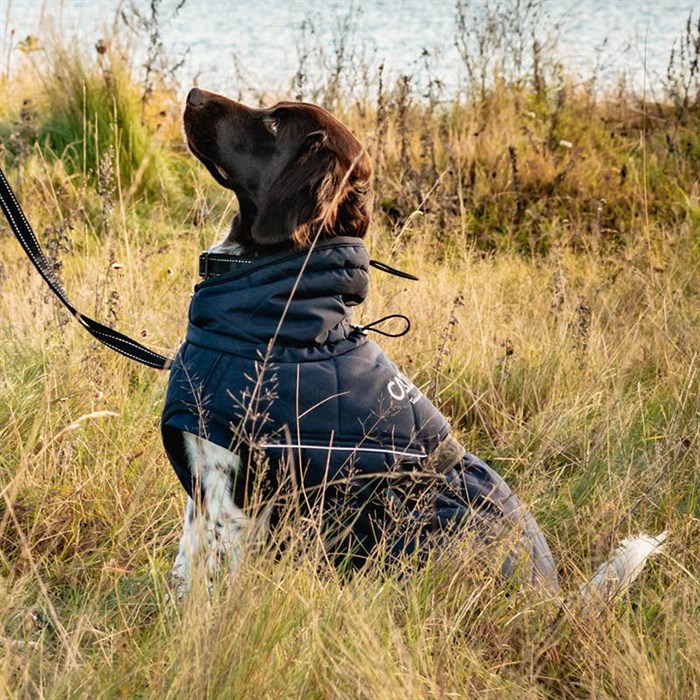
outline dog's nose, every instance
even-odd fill
[[[201,90],[195,87],[190,90],[187,97],[187,104],[194,107],[202,106],[205,101],[205,93]]]

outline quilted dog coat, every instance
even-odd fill
[[[487,539],[507,520],[515,521],[527,544],[528,557],[556,581],[551,555],[536,523],[496,473],[470,454],[457,463],[451,481],[429,469],[430,457],[449,435],[449,422],[368,336],[351,322],[352,307],[364,301],[368,291],[369,254],[357,238],[336,238],[320,242],[310,251],[282,251],[257,258],[242,258],[233,270],[197,284],[191,303],[186,339],[173,363],[162,419],[165,449],[183,486],[192,496],[195,481],[182,449],[181,431],[193,433],[242,455],[242,465],[234,486],[234,502],[242,508],[253,481],[264,475],[266,492],[279,494],[285,478],[305,492],[304,502],[320,506],[330,548],[337,558],[359,567],[381,540],[393,553],[410,552],[466,522],[474,523]],[[512,573],[523,557],[513,554],[504,566]]]

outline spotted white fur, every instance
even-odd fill
[[[232,501],[232,481],[240,467],[240,459],[238,455],[209,441],[188,433],[183,433],[185,453],[196,484],[200,484],[204,495],[201,503],[196,503],[192,498],[188,497],[184,520],[183,532],[174,566],[171,573],[171,578],[177,597],[181,599],[187,594],[196,564],[205,564],[210,584],[224,561],[231,572],[237,567],[241,552],[241,540],[252,522]]]

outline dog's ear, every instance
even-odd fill
[[[307,135],[295,156],[289,164],[269,187],[265,195],[258,204],[258,211],[251,230],[253,240],[260,245],[271,245],[290,240],[299,243],[306,237],[310,222],[316,218],[318,197],[323,181],[335,166],[335,155],[326,148],[326,134],[322,131],[316,131]]]
[[[251,231],[253,239],[258,244],[271,245],[291,240],[297,246],[306,245],[320,229],[340,235],[352,235],[363,236],[368,228],[371,203],[369,177],[366,183],[365,206],[358,208],[352,204],[354,186],[358,185],[361,191],[364,186],[341,163],[339,156],[329,145],[325,131],[315,131],[306,136],[296,156],[270,187],[265,197],[261,202]],[[354,209],[347,214],[358,219],[350,226],[344,226],[342,231],[337,230],[340,209],[348,203]]]

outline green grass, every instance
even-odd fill
[[[544,526],[558,562],[564,589],[573,592],[624,535],[670,529],[669,551],[650,566],[633,589],[599,619],[583,613],[572,598],[561,614],[524,592],[508,591],[465,548],[449,551],[410,577],[366,572],[347,581],[325,565],[304,525],[293,523],[291,547],[279,562],[265,552],[247,555],[235,577],[220,580],[210,602],[200,585],[181,609],[165,604],[166,576],[176,551],[185,499],[160,445],[158,422],[167,376],[131,363],[96,345],[58,306],[2,225],[0,238],[0,695],[10,697],[369,697],[692,697],[700,693],[700,365],[700,264],[695,136],[698,116],[662,106],[646,121],[633,97],[596,101],[568,86],[566,101],[500,85],[480,104],[459,103],[427,116],[418,102],[403,116],[389,108],[382,143],[377,142],[375,105],[346,109],[342,116],[371,147],[377,170],[378,208],[369,244],[375,256],[421,277],[418,283],[373,274],[371,296],[357,315],[366,321],[397,310],[410,314],[414,328],[408,336],[382,342],[387,351],[440,405],[467,446],[499,470]],[[229,199],[184,151],[176,117],[157,130],[151,110],[142,117],[139,92],[118,56],[86,58],[80,51],[30,67],[0,83],[0,156],[41,239],[53,242],[66,289],[79,308],[171,355],[184,333],[197,253],[224,232],[233,210]],[[31,99],[31,119],[20,120],[23,96]],[[51,84],[60,69],[66,89],[58,93]],[[105,175],[104,157],[112,148],[114,168]],[[516,151],[517,187],[508,146]],[[106,60],[115,83],[105,83]]]

